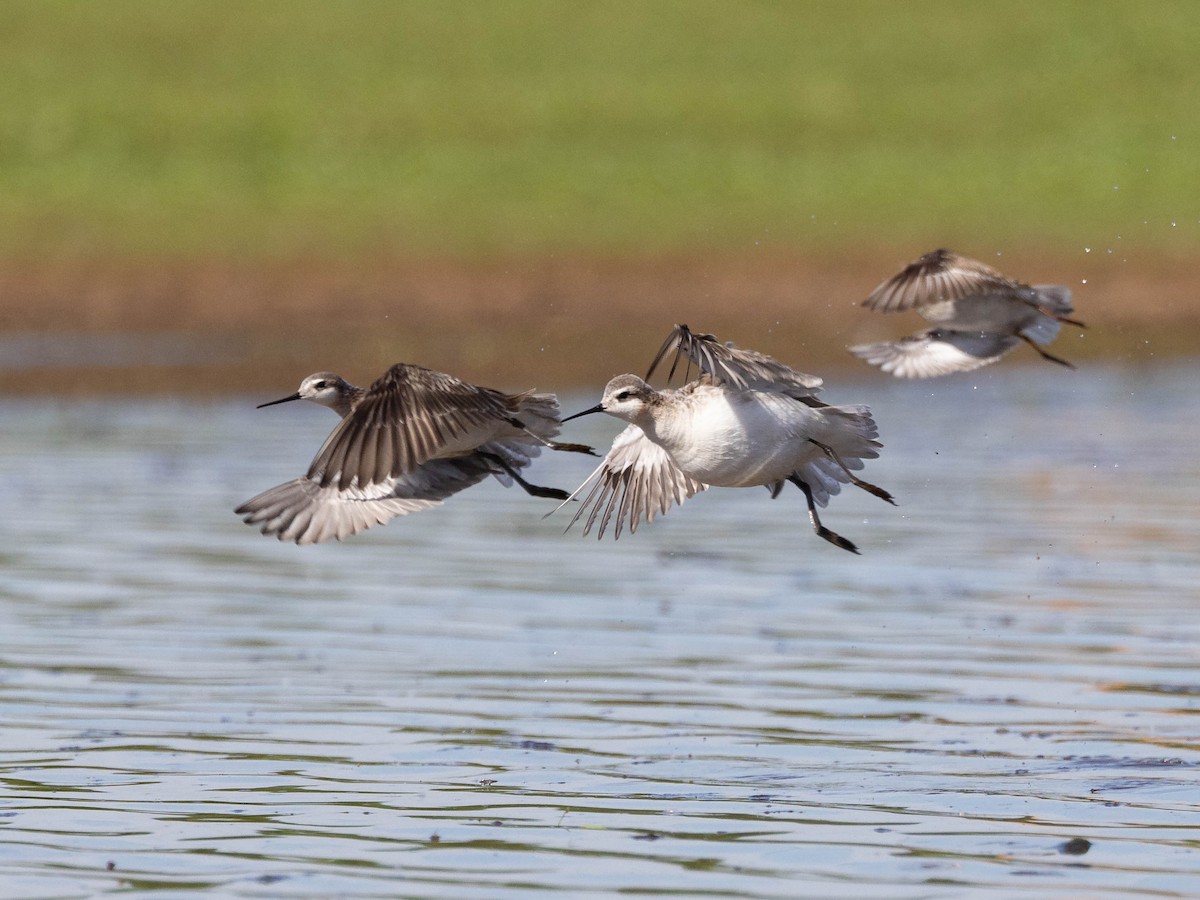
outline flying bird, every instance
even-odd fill
[[[1009,278],[987,265],[943,248],[926,254],[878,286],[862,305],[878,312],[914,310],[935,326],[899,340],[852,346],[850,352],[896,377],[922,378],[969,371],[995,362],[1024,341],[1047,360],[1072,369],[1075,365],[1042,349],[1056,338],[1063,323],[1085,328],[1084,323],[1069,317],[1073,311],[1070,288],[1062,285],[1029,285]]]
[[[645,379],[632,374],[619,375],[608,383],[599,404],[562,421],[601,411],[629,423],[598,467],[571,496],[572,500],[588,490],[569,526],[585,516],[584,535],[599,522],[599,538],[611,522],[617,539],[626,523],[634,533],[642,519],[649,521],[706,488],[766,486],[775,498],[789,481],[804,493],[815,534],[843,549],[858,553],[857,545],[822,525],[817,508],[823,506],[849,482],[895,505],[890,493],[857,477],[864,460],[878,457],[877,427],[867,406],[831,406],[817,398],[822,379],[796,371],[767,355],[721,343],[713,335],[693,333],[686,325],[676,325],[654,360]],[[676,389],[657,390],[647,383],[656,368],[673,351],[672,375],[682,359],[699,369],[699,376]]]
[[[395,364],[366,390],[331,372],[318,372],[303,379],[297,392],[258,408],[304,399],[331,408],[342,418],[318,452],[305,475],[269,489],[240,505],[236,511],[249,524],[261,526],[262,533],[301,544],[344,538],[403,515],[440,505],[443,500],[493,475],[505,485],[515,482],[532,496],[564,499],[566,491],[529,484],[520,473],[543,448],[595,454],[589,446],[552,441],[560,429],[559,406],[554,394],[528,392],[512,394],[478,386],[417,365]]]

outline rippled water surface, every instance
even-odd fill
[[[0,895],[36,897],[207,891],[229,896],[524,897],[541,893],[770,897],[1198,896],[1200,882],[1200,367],[1079,372],[1031,364],[935,383],[835,380],[826,399],[872,404],[887,448],[865,474],[900,498],[896,509],[858,491],[835,498],[824,521],[863,547],[857,558],[814,538],[799,492],[713,490],[617,544],[562,534],[566,517],[540,518],[553,505],[492,483],[339,545],[299,548],[262,537],[230,512],[241,499],[302,472],[335,420],[327,410],[300,404],[255,411],[251,397],[208,406],[177,402],[2,402],[0,559]],[[593,461],[556,453],[532,470],[538,481],[573,488]],[[606,445],[620,424],[599,416],[572,423],[568,435]]]

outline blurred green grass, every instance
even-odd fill
[[[1200,174],[1200,5],[1191,2],[825,3],[514,0],[510,2],[310,2],[9,0],[0,6],[0,256],[11,260],[213,258],[238,261],[391,255],[479,260],[516,255],[590,254],[642,256],[766,245],[824,250],[846,246],[903,246],[914,254],[942,242],[969,249],[982,244],[1111,246],[1114,241],[1178,255],[1196,243]]]

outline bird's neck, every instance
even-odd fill
[[[349,415],[355,408],[366,392],[363,388],[347,384],[344,390],[340,391],[335,397],[317,401],[331,409],[343,418]]]

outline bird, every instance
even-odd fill
[[[866,406],[830,406],[816,397],[823,380],[797,371],[767,355],[722,343],[711,334],[694,333],[687,325],[677,323],[659,351],[644,379],[628,373],[609,380],[600,403],[562,421],[602,412],[629,423],[594,472],[568,498],[575,499],[588,490],[568,528],[585,515],[584,535],[599,522],[598,539],[612,522],[614,539],[619,538],[625,524],[635,533],[643,517],[647,522],[709,487],[766,487],[774,499],[789,481],[803,492],[815,534],[848,552],[859,553],[857,545],[822,525],[818,511],[849,482],[894,505],[892,494],[857,477],[864,460],[878,457],[877,425]],[[670,352],[675,351],[668,384],[682,358],[699,369],[698,377],[675,389],[656,390],[647,381]]]
[[[1084,322],[1068,317],[1073,311],[1070,288],[1062,285],[1030,285],[1009,278],[987,265],[943,248],[927,253],[878,286],[861,305],[877,312],[892,312],[913,309],[935,326],[898,340],[851,346],[850,353],[900,378],[923,378],[970,371],[993,363],[1024,341],[1046,360],[1073,369],[1075,365],[1042,349],[1056,338],[1063,323],[1086,329]]]
[[[395,518],[439,505],[447,498],[493,475],[505,485],[515,482],[532,496],[559,499],[567,497],[567,491],[530,484],[518,473],[544,448],[596,455],[590,446],[552,441],[560,429],[559,406],[554,394],[530,392],[511,394],[479,386],[418,365],[398,363],[364,390],[332,372],[318,372],[304,378],[295,394],[262,404],[258,408],[304,399],[331,408],[342,418],[316,454],[306,474],[254,496],[234,510],[248,524],[261,526],[262,533],[301,545],[345,538]]]

